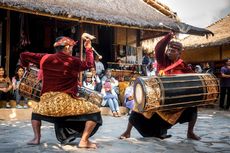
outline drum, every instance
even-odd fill
[[[219,86],[219,82],[215,76],[211,74],[206,73],[204,74],[184,74],[168,76],[156,77],[158,76],[148,77],[140,77],[135,80],[134,87],[134,95],[135,103],[134,110],[139,112],[154,111],[168,110],[187,107],[203,105],[213,104],[218,101],[220,89]]]
[[[19,85],[19,94],[23,96],[32,99],[36,101],[40,101],[41,91],[42,87],[42,83],[41,79],[40,82],[37,77],[39,70],[40,69],[33,67],[31,67],[27,70],[26,70]],[[79,87],[78,90],[78,95],[76,96],[82,97],[94,104],[98,105],[99,106],[101,105],[103,98],[101,94],[96,91],[83,87]]]
[[[101,94],[98,92],[85,87],[79,87],[78,90],[78,96],[81,97],[85,98],[86,100],[94,104],[95,104],[100,107],[103,100],[103,98],[102,94]]]
[[[42,81],[37,79],[37,77],[39,69],[35,67],[31,67],[27,70],[26,70],[20,82],[19,87],[19,94],[27,98],[34,99],[32,100],[38,101],[40,100],[42,85]]]

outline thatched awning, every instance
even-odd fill
[[[35,14],[53,17],[67,20],[71,20],[81,22],[99,24],[113,26],[117,26],[133,28],[158,31],[163,31],[172,29],[179,32],[200,35],[204,35],[211,32],[204,29],[200,28],[193,27],[183,23],[179,23],[174,19],[169,18],[147,4],[142,0],[88,0],[90,1],[82,0],[0,0],[0,8]]]
[[[214,33],[214,36],[207,39],[204,37],[190,36],[184,39],[182,42],[185,48],[195,48],[208,47],[226,45],[230,45],[230,14],[224,18],[214,23],[207,28],[208,29]]]

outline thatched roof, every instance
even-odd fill
[[[150,6],[142,0],[87,0],[89,1],[83,0],[0,0],[0,8],[35,14],[40,15],[48,16],[68,20],[72,20],[80,22],[100,24],[112,26],[117,26],[135,28],[149,30],[163,31],[171,29],[175,31],[180,31],[182,26],[182,30],[188,26],[187,24],[179,23],[174,19],[169,18]],[[209,32],[204,29],[189,26],[191,27],[191,32],[195,34],[202,35]],[[166,26],[159,25],[159,23],[164,23],[162,24]]]
[[[157,0],[144,0],[145,2],[159,11],[165,15],[171,18],[177,19],[179,22],[179,19],[176,13],[171,10],[168,6],[162,3]]]
[[[214,23],[207,28],[208,29],[214,33],[214,36],[212,37],[208,37],[208,39],[205,38],[207,37],[204,37],[190,36],[184,39],[182,42],[186,49],[187,48],[196,48],[207,47],[225,45],[229,45],[230,43],[230,14],[224,18]]]

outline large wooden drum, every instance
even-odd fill
[[[139,112],[143,112],[151,110],[154,111],[167,110],[187,107],[203,105],[213,104],[218,101],[219,95],[219,82],[214,75],[205,73],[206,74],[185,74],[169,76],[156,77],[158,76],[150,77],[140,77],[135,80],[134,87],[134,94],[135,104],[134,109]]]

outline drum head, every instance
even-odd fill
[[[141,79],[137,79],[134,84],[134,92],[135,106],[134,106],[139,112],[143,112],[144,110],[145,105],[145,101],[146,91],[145,91],[142,83],[143,83]]]

